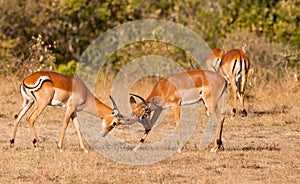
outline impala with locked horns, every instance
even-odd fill
[[[32,111],[26,119],[31,132],[33,145],[37,148],[39,145],[37,136],[34,127],[34,123],[37,117],[42,113],[46,106],[61,106],[66,108],[65,116],[64,116],[62,132],[57,146],[62,152],[63,146],[63,142],[70,119],[73,121],[78,135],[80,146],[85,152],[88,152],[83,142],[82,136],[79,128],[79,124],[77,116],[77,111],[84,111],[93,115],[97,116],[102,119],[102,136],[106,135],[116,126],[123,123],[129,123],[130,119],[122,115],[119,111],[112,97],[110,97],[113,104],[113,109],[103,103],[97,98],[92,93],[83,82],[79,78],[48,71],[41,71],[32,74],[24,78],[22,83],[20,86],[20,91],[23,98],[23,105],[17,115],[15,115],[14,125],[10,141],[10,147],[14,147],[15,140],[18,124],[27,111],[34,105],[34,107]]]
[[[179,144],[178,147],[178,152],[181,152],[183,145],[181,137],[180,122],[180,106],[188,105],[201,102],[202,101],[205,107],[207,116],[214,116],[218,124],[211,151],[215,152],[220,149],[223,149],[222,140],[221,141],[225,110],[225,105],[226,83],[225,79],[214,72],[203,70],[192,70],[181,73],[173,74],[165,78],[163,78],[155,84],[149,96],[145,98],[135,94],[131,94],[130,103],[132,110],[132,119],[137,119],[145,127],[145,132],[134,149],[134,151],[138,150],[142,145],[144,143],[147,136],[163,110],[167,108],[171,108],[173,112],[175,124],[176,124]],[[138,103],[134,97],[138,98],[142,101]]]

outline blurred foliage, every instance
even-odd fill
[[[1,74],[19,75],[36,70],[47,69],[57,69],[60,73],[73,74],[81,55],[91,42],[106,31],[114,27],[133,20],[150,19],[161,19],[176,22],[189,28],[198,34],[212,47],[222,47],[225,43],[230,48],[239,48],[242,42],[248,43],[249,51],[252,61],[259,68],[270,67],[270,63],[277,63],[286,62],[287,67],[299,69],[300,30],[299,26],[300,18],[300,0],[288,0],[284,1],[274,0],[267,1],[226,0],[219,1],[201,0],[151,0],[147,1],[129,0],[103,0],[99,1],[83,0],[0,0],[0,70]],[[111,70],[118,70],[131,60],[144,55],[156,54],[165,56],[177,61],[186,68],[190,68],[191,57],[182,50],[166,44],[150,42],[136,43],[128,46],[115,53],[109,58],[110,62],[107,67]],[[272,57],[267,57],[268,53],[273,53]]]

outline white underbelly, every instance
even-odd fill
[[[200,95],[200,89],[196,88],[192,88],[194,89],[179,89],[178,92],[181,99],[181,101],[189,101],[197,99],[199,99]]]
[[[65,107],[65,104],[61,101],[53,99],[52,99],[50,103],[51,106],[60,106]]]

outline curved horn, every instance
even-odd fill
[[[112,102],[113,106],[114,109],[118,110],[118,108],[116,104],[111,95],[109,96]]]
[[[134,96],[142,100],[144,104],[145,102],[146,104],[146,100],[140,96],[135,94],[131,94],[129,95]]]

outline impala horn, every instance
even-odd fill
[[[112,97],[111,95],[110,98],[111,102],[112,100],[113,108],[113,115],[121,119],[122,119],[122,124],[125,124],[130,125],[138,121],[139,119],[135,117],[129,117],[122,115],[122,114],[119,110],[116,104],[116,103]]]
[[[111,95],[109,96],[111,101],[112,101],[113,107],[113,112],[114,116],[121,116],[122,118],[122,116],[114,100]]]
[[[145,102],[146,104],[146,100],[140,96],[135,94],[131,94],[129,95],[134,96],[142,100],[144,104]]]

